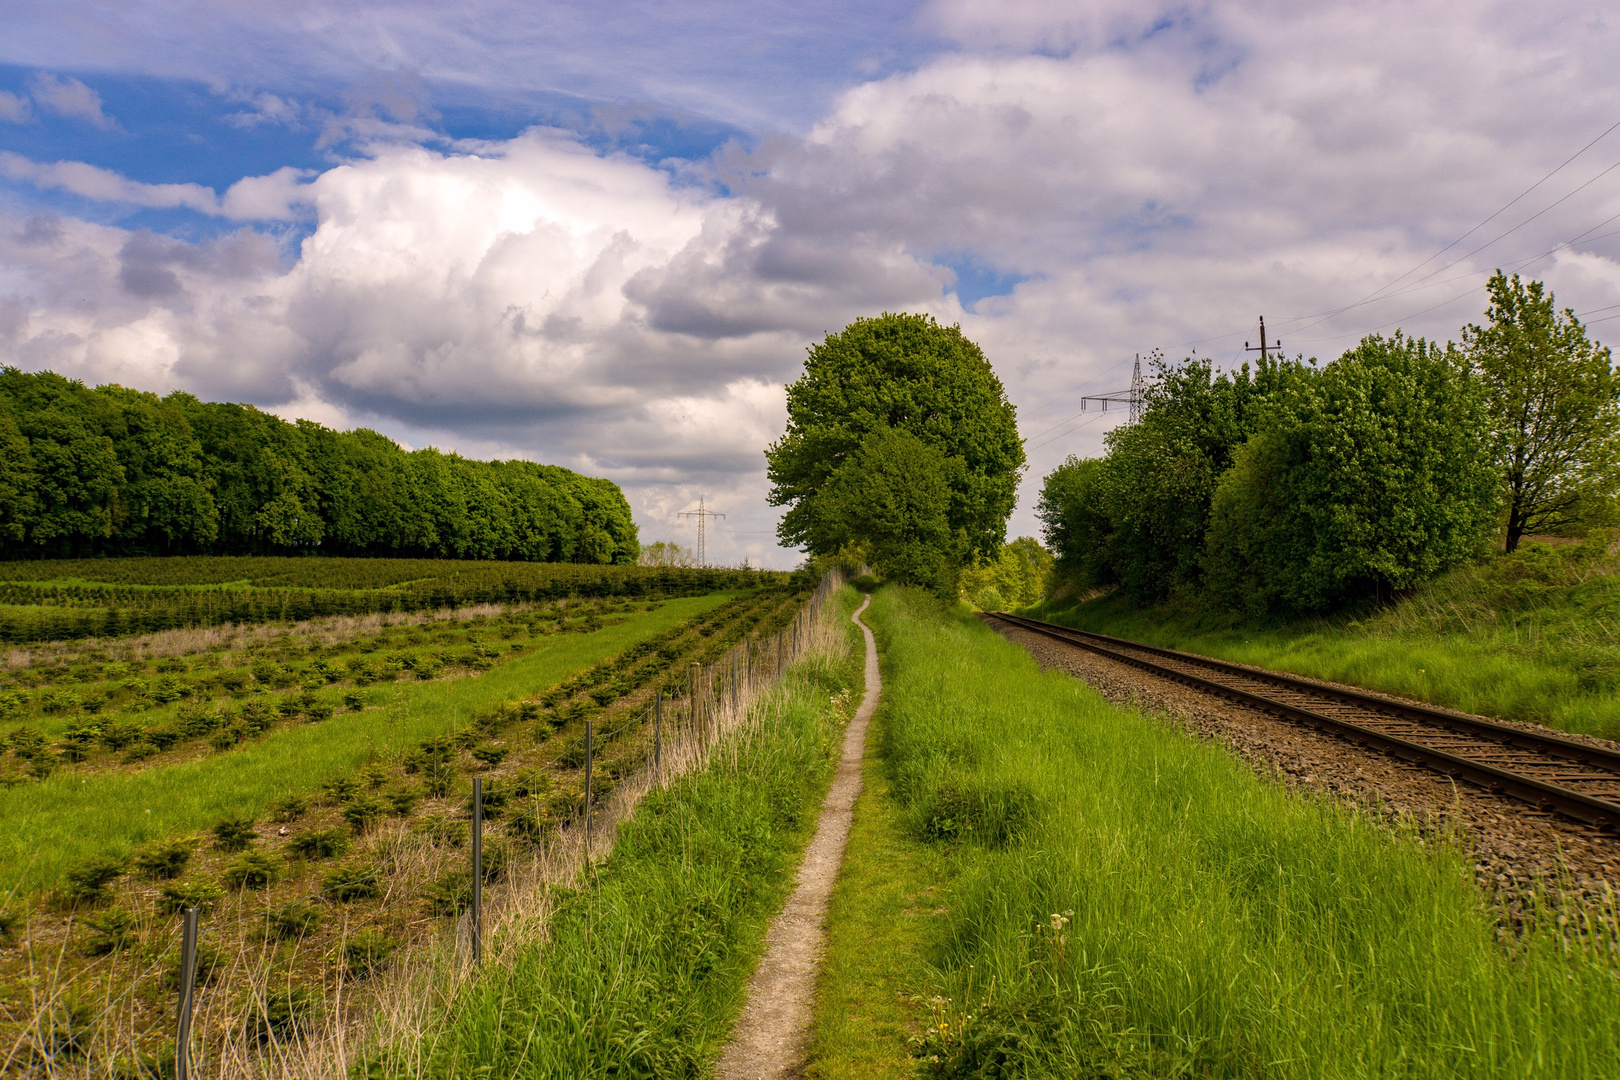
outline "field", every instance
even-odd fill
[[[1551,911],[1514,930],[1497,926],[1460,849],[1440,838],[1409,834],[1269,785],[1224,752],[1147,717],[1119,710],[1067,676],[1041,672],[1025,653],[972,620],[948,613],[920,594],[890,588],[879,592],[872,613],[884,656],[887,705],[879,712],[874,783],[856,809],[856,829],[833,910],[811,1074],[818,1077],[1153,1076],[1386,1077],[1577,1077],[1620,1073],[1614,923],[1576,911],[1562,929]]]
[[[583,729],[595,727],[593,799],[642,768],[652,750],[650,702],[656,693],[681,709],[692,664],[711,664],[746,638],[748,664],[774,664],[773,641],[804,601],[785,575],[733,575],[752,588],[670,598],[591,596],[163,631],[139,637],[56,642],[11,651],[3,679],[6,716],[0,770],[0,937],[26,946],[0,951],[0,1060],[13,1065],[44,1052],[83,1057],[93,1044],[104,1066],[123,1053],[161,1059],[175,963],[172,910],[202,906],[208,977],[223,987],[257,986],[268,1039],[320,1009],[333,974],[363,981],[465,909],[469,889],[464,868],[469,778],[482,775],[492,834],[486,853],[492,876],[525,851],[541,849],[584,810]]]
[[[1498,555],[1448,573],[1392,604],[1361,618],[1285,625],[1259,625],[1183,604],[1142,611],[1115,597],[1037,606],[1029,614],[1075,627],[1298,674],[1362,686],[1480,714],[1541,723],[1570,731],[1620,739],[1620,553],[1606,537],[1583,544],[1552,547],[1532,542],[1510,556]]]
[[[721,590],[782,583],[785,576],[774,572],[569,564],[406,559],[351,559],[320,557],[223,557],[50,560],[0,563],[0,642],[16,643],[150,633],[179,628],[301,620],[328,616],[437,611],[479,604],[539,602],[568,597],[616,597],[647,598],[700,595]]]

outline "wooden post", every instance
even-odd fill
[[[590,855],[592,804],[593,728],[591,719],[587,718],[585,732],[585,800],[584,811],[585,845],[587,861]]]
[[[662,775],[661,766],[661,749],[662,741],[661,730],[662,708],[662,689],[656,691],[655,700],[655,775],[661,779]]]
[[[702,733],[702,696],[700,687],[701,675],[701,668],[699,662],[693,661],[689,667],[689,674],[688,691],[690,702],[690,723],[694,737],[700,737]]]

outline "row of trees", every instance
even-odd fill
[[[766,451],[771,505],[788,506],[777,531],[783,545],[802,547],[815,556],[836,556],[870,565],[888,579],[922,585],[953,598],[962,568],[999,551],[1025,459],[1013,408],[983,352],[954,326],[942,327],[931,316],[886,313],[875,319],[860,319],[810,349],[802,376],[787,387],[787,433]]]
[[[1620,381],[1607,350],[1591,342],[1571,311],[1558,312],[1542,285],[1496,274],[1489,284],[1488,325],[1465,327],[1462,346],[1374,334],[1327,366],[1277,359],[1224,374],[1198,358],[1173,368],[1160,361],[1139,423],[1110,432],[1103,459],[1070,459],[1045,479],[1038,512],[1061,573],[1082,586],[1118,585],[1139,601],[1156,601],[1175,593],[1198,594],[1256,614],[1319,612],[1409,587],[1480,552],[1497,536],[1509,552],[1528,534],[1608,523],[1620,488]]]
[[[317,550],[329,555],[375,555],[597,563],[636,563],[641,550],[629,505],[615,483],[528,461],[474,461],[430,448],[409,452],[373,430],[335,431],[309,421],[287,422],[247,405],[208,403],[178,391],[163,398],[111,384],[92,389],[57,375],[0,368],[0,557],[12,559],[111,555],[280,554]]]

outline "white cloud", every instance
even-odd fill
[[[28,79],[28,89],[35,103],[49,111],[65,117],[83,120],[100,129],[109,130],[116,127],[116,122],[104,113],[99,94],[75,78],[56,76],[46,72],[37,72]]]
[[[231,186],[222,198],[210,188],[197,184],[150,184],[132,180],[112,171],[80,162],[39,163],[9,151],[0,151],[0,177],[29,184],[43,190],[59,190],[92,200],[149,208],[184,209],[241,221],[291,220],[298,215],[298,208],[309,203],[303,180],[311,171],[286,166],[266,176],[244,178]]]
[[[30,105],[27,99],[9,91],[0,91],[0,122],[17,123],[23,123],[31,119],[31,112]]]

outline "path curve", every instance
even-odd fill
[[[881,695],[881,681],[873,633],[860,618],[872,599],[869,595],[851,616],[865,638],[865,691],[859,707],[847,730],[836,775],[824,803],[816,832],[800,863],[795,890],[767,933],[765,954],[749,983],[748,1000],[716,1069],[717,1080],[776,1080],[800,1075],[808,1045],[817,968],[824,950],[826,912],[847,844],[854,806],[861,789],[861,769],[867,730]]]

